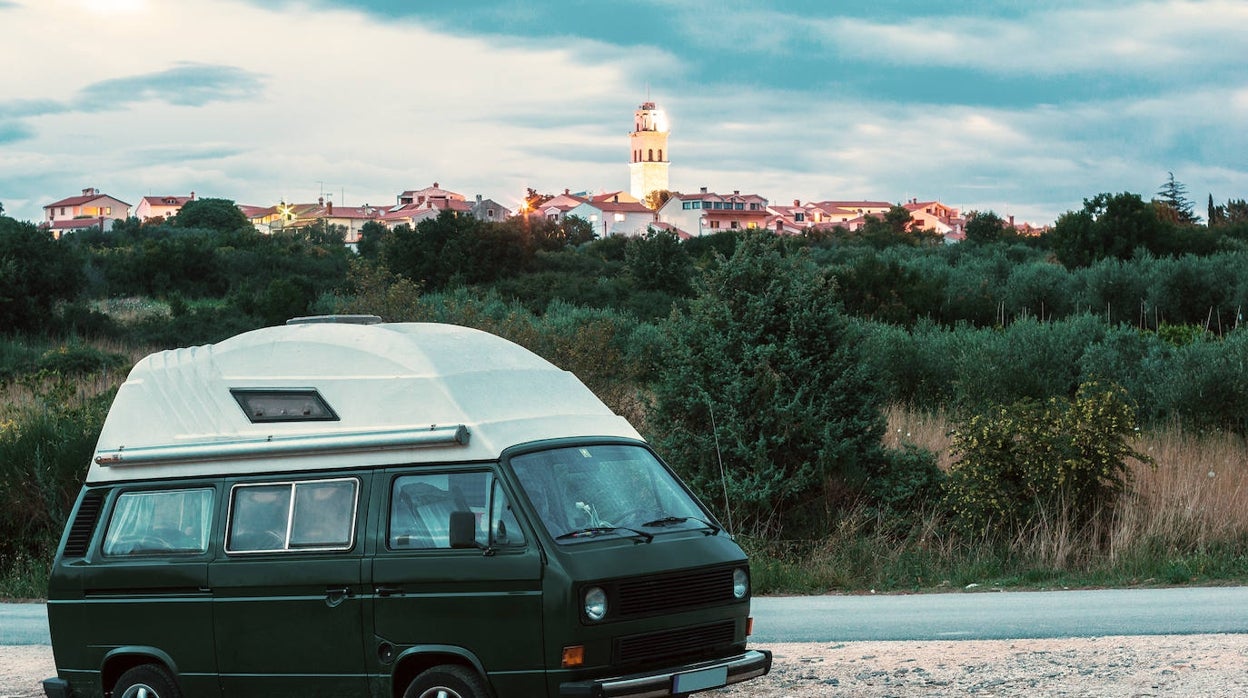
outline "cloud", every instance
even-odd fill
[[[903,22],[879,23],[857,17],[817,21],[824,41],[851,56],[903,65],[940,66],[971,69],[994,74],[1058,75],[1111,73],[1161,76],[1187,75],[1198,69],[1242,63],[1242,47],[1248,40],[1248,5],[1232,0],[1173,0],[1164,2],[1143,1],[1115,7],[1075,7],[1033,10],[1019,17],[915,17]]]
[[[0,144],[7,143],[13,143],[31,138],[34,134],[33,129],[23,123],[17,122],[0,122]]]
[[[227,65],[212,65],[183,62],[172,68],[156,72],[104,80],[81,89],[73,102],[73,108],[87,112],[119,108],[133,103],[147,101],[160,101],[179,106],[203,106],[215,102],[248,100],[261,93],[264,80],[260,74]]]

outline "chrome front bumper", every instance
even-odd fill
[[[562,683],[559,696],[569,698],[657,698],[713,688],[736,683],[764,675],[769,672],[772,662],[771,652],[766,650],[749,650],[741,654],[723,659],[688,664],[658,671],[594,680]],[[683,690],[676,692],[678,682]]]

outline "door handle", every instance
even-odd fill
[[[386,597],[398,595],[403,595],[403,590],[401,587],[392,585],[382,585],[380,586],[376,586],[374,590],[376,595],[380,597]]]
[[[353,592],[350,587],[340,587],[336,588],[328,588],[326,591],[326,605],[331,608],[336,607],[348,598],[352,596]]]

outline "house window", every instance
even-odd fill
[[[739,228],[739,224],[738,221],[731,221],[730,224],[730,228],[735,229]]]
[[[691,202],[693,210],[694,209],[698,209],[702,208],[702,202],[700,201],[696,201],[696,200]]]
[[[653,149],[649,149],[648,152],[648,161],[653,161],[653,157],[654,153]]]
[[[659,155],[659,160],[660,162],[663,161],[663,153],[662,149],[659,149],[658,153]]]
[[[621,213],[615,213],[614,216],[614,220],[617,222],[621,222],[625,220],[625,215]]]
[[[490,208],[492,209],[487,209],[487,217],[489,218],[493,218],[495,214],[494,209]]]
[[[720,226],[720,221],[716,220],[714,220],[710,222],[710,227],[713,229],[718,229]]]
[[[758,227],[758,226],[757,222],[753,221],[752,221],[747,224],[748,229],[754,229]]]
[[[797,222],[803,222],[805,219],[805,214],[800,212],[795,214],[793,219]]]
[[[687,210],[691,209],[691,202],[687,201],[682,201],[682,210]]]

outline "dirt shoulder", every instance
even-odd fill
[[[771,675],[736,687],[709,692],[703,695],[739,698],[799,698],[833,696],[880,698],[888,696],[954,697],[967,695],[989,697],[1081,696],[1103,698],[1153,696],[1208,697],[1248,695],[1248,635],[1187,635],[991,641],[800,643],[763,645],[776,655]],[[55,673],[50,646],[4,646],[0,648],[0,698],[35,698],[43,695],[39,682]]]

